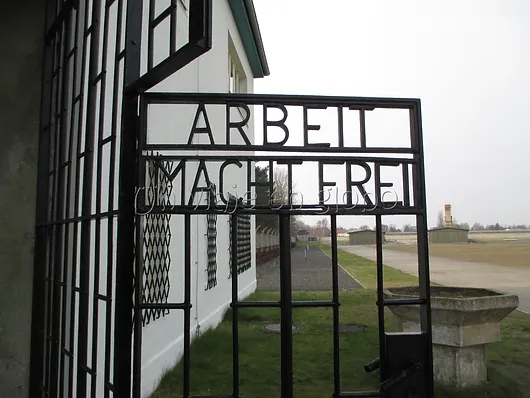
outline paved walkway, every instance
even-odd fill
[[[316,246],[308,246],[307,259],[304,253],[305,246],[296,246],[291,253],[292,281],[292,287],[293,291],[332,291],[332,284],[331,259]],[[279,259],[265,264],[257,266],[257,289],[268,291],[280,291]],[[344,290],[350,290],[360,288],[360,285],[347,273],[343,269],[339,267],[339,289]]]
[[[437,257],[430,257],[430,273],[432,281],[439,284],[463,287],[474,287],[492,289],[519,295],[519,310],[530,313],[530,269],[475,262],[462,261]],[[399,252],[384,248],[383,261],[385,265],[413,275],[417,275],[417,254]],[[375,246],[341,246],[342,249],[374,261],[376,257]]]

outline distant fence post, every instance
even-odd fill
[[[279,232],[269,227],[265,227],[258,225],[256,228],[256,265],[260,265],[279,257]]]

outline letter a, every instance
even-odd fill
[[[215,145],[214,139],[205,107],[204,103],[199,103],[191,131],[189,137],[188,141],[188,145],[191,145],[193,143],[193,139],[195,134],[208,134],[208,136],[212,145]],[[197,125],[202,112],[205,123],[205,127],[198,127]]]

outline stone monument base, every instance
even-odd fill
[[[433,355],[433,368],[436,381],[442,384],[458,388],[477,386],[487,381],[486,355],[486,344],[501,341],[500,323],[504,318],[518,307],[519,300],[517,296],[484,289],[452,287],[431,287],[431,308]],[[420,315],[419,306],[389,306],[393,314],[397,331],[404,332],[420,332]],[[385,299],[407,299],[418,298],[418,287],[404,287],[385,289]]]

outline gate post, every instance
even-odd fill
[[[121,125],[121,145],[119,159],[119,206],[117,236],[117,250],[114,349],[114,375],[113,380],[115,397],[131,397],[131,392],[133,317],[134,269],[135,255],[134,251],[135,241],[135,189],[137,177],[137,158],[136,145],[138,133],[138,117],[137,113],[138,97],[137,93],[125,91],[123,95],[123,107]],[[139,1],[127,1],[126,22],[124,78],[124,86],[128,87],[139,78],[140,73],[143,4]],[[136,281],[138,286],[142,286],[142,281]]]

